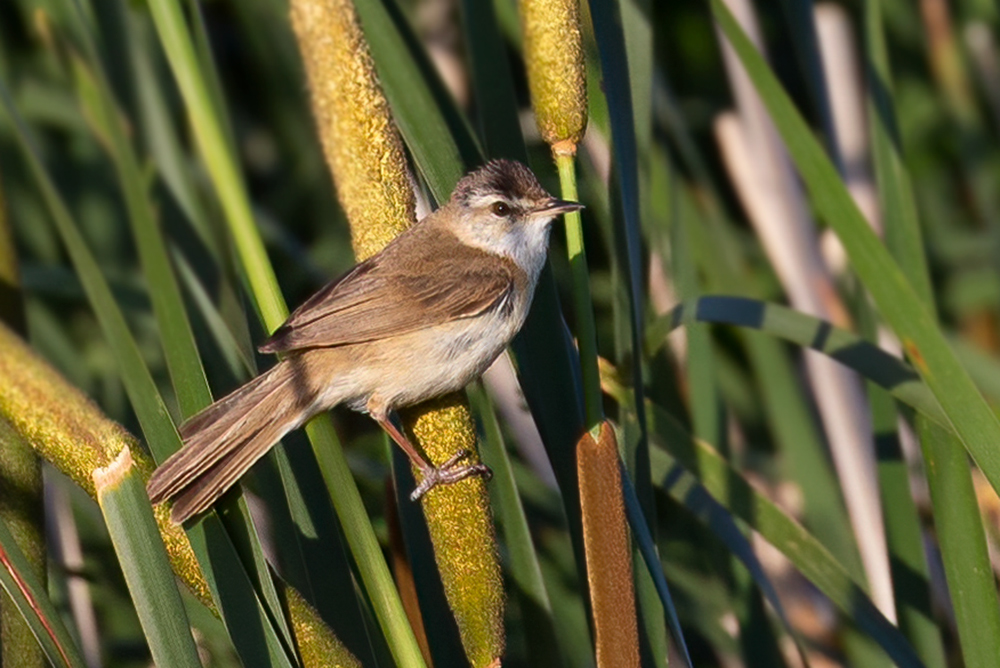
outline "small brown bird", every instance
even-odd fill
[[[437,468],[426,460],[394,422],[394,410],[462,389],[489,367],[523,325],[546,254],[551,223],[561,213],[582,209],[580,204],[558,200],[547,193],[527,167],[515,161],[495,160],[466,176],[457,185],[449,202],[403,233],[378,253],[312,296],[258,349],[262,352],[286,354],[277,365],[194,416],[179,428],[185,445],[154,472],[147,489],[153,503],[174,499],[172,519],[179,523],[207,509],[283,436],[318,413],[340,404],[369,413],[407,454],[422,477],[411,497],[414,501],[436,485],[490,473],[486,466],[462,464],[465,452]]]

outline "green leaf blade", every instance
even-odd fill
[[[1000,442],[1000,423],[964,370],[931,316],[896,263],[863,218],[833,167],[763,59],[747,38],[721,0],[712,0],[713,12],[720,26],[736,50],[770,112],[803,179],[819,214],[833,227],[848,253],[853,268],[874,299],[880,311],[901,339],[905,352],[913,358],[918,371],[936,397],[964,446],[996,490],[1000,490],[1000,451],[993,445]]]

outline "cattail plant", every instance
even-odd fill
[[[578,199],[574,157],[587,125],[587,100],[585,58],[583,49],[578,0],[520,0],[521,25],[524,36],[524,54],[535,119],[543,139],[550,147],[558,168],[563,198],[573,201]],[[585,252],[581,216],[578,211],[565,215],[567,250],[573,275],[573,298],[582,367],[587,428],[595,428],[602,418],[600,384],[597,368],[597,345],[588,266]]]
[[[630,538],[625,515],[617,441],[613,428],[607,421],[600,425],[597,439],[587,432],[576,445],[588,579],[594,620],[597,667],[636,667],[640,665],[639,657],[638,628],[633,581]]]
[[[356,254],[360,261],[376,253],[415,221],[412,186],[403,149],[352,4],[344,0],[297,0],[292,3],[292,17],[309,80],[312,104],[326,159],[337,188],[338,197],[349,220]],[[453,610],[466,652],[473,667],[487,666],[498,660],[504,649],[503,619],[504,601],[494,530],[485,483],[479,476],[429,491],[422,502],[446,596]],[[403,412],[404,424],[433,464],[440,465],[461,452],[476,452],[476,434],[466,399],[459,394]]]

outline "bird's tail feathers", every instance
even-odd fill
[[[156,469],[146,488],[153,504],[173,499],[172,520],[179,523],[207,509],[285,434],[297,427],[308,417],[309,401],[305,393],[296,391],[294,370],[290,362],[281,362],[270,370],[211,405],[181,425],[180,434],[184,440],[184,447]]]

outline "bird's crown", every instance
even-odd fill
[[[489,162],[461,179],[456,186],[452,196],[452,201],[467,206],[488,196],[498,196],[509,202],[525,201],[534,202],[551,199],[550,195],[544,190],[530,169],[518,161],[499,159]]]

